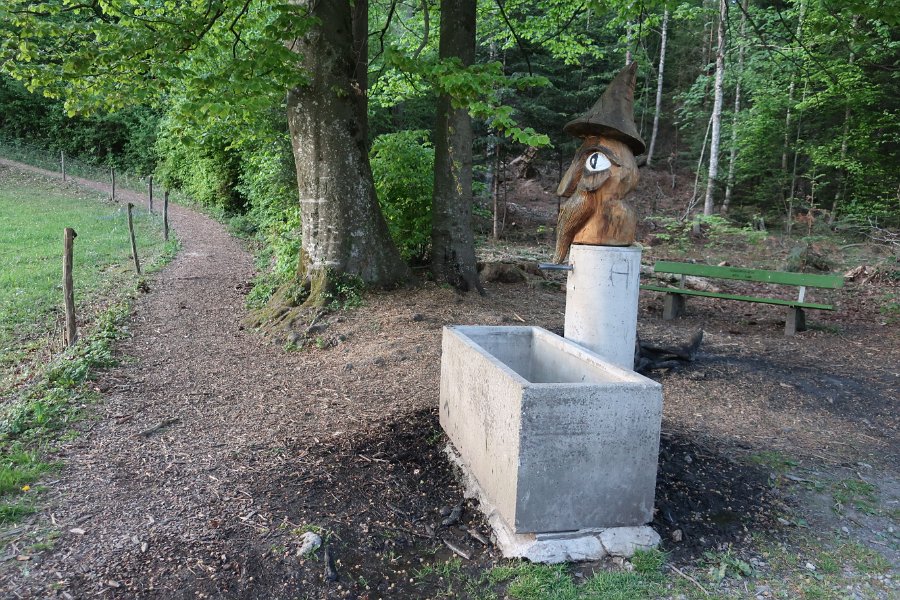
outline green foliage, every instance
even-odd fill
[[[808,1],[799,35],[803,44],[794,41],[800,21],[800,2],[792,2],[787,9],[754,6],[751,10],[757,36],[762,36],[764,43],[781,45],[786,49],[776,54],[750,44],[743,86],[752,103],[742,116],[738,133],[740,159],[736,166],[740,194],[764,210],[781,210],[781,200],[790,194],[792,173],[796,163],[795,202],[805,205],[820,204],[857,217],[875,217],[884,225],[900,225],[897,194],[900,183],[895,166],[900,158],[900,118],[900,78],[878,66],[896,60],[899,50],[888,22],[897,12],[873,10],[875,2],[857,2],[853,10],[845,3],[835,8]],[[782,169],[782,154],[787,151],[787,171]]]
[[[705,552],[703,561],[707,567],[710,579],[717,583],[721,582],[728,577],[739,579],[746,577],[748,578],[752,577],[756,574],[753,568],[749,563],[738,557],[729,549],[723,552]]]
[[[157,144],[157,152],[162,159],[156,170],[159,182],[167,188],[182,190],[192,200],[221,214],[233,214],[242,210],[244,206],[243,198],[237,193],[236,186],[239,170],[238,156],[223,140],[211,139],[202,145],[186,143],[180,137],[175,124],[170,118],[163,121]]]
[[[363,300],[363,291],[365,288],[365,283],[360,277],[344,273],[333,271],[329,271],[328,275],[330,283],[330,289],[324,292],[325,307],[331,310],[337,310],[355,308],[362,306]]]
[[[394,240],[405,260],[424,261],[428,253],[430,242],[432,193],[433,188],[434,150],[428,139],[428,132],[419,130],[380,135],[374,141],[370,154],[371,165],[378,199]]]
[[[872,515],[877,513],[877,487],[870,483],[856,479],[847,479],[837,483],[832,495],[834,500],[833,507],[836,513],[843,514],[846,508],[851,507],[864,513]]]
[[[67,116],[60,101],[28,92],[22,84],[6,75],[0,74],[0,138],[16,141],[40,148],[53,156],[53,164],[45,166],[55,169],[58,165],[58,152],[65,151],[70,173],[76,172],[74,161],[79,160],[92,165],[115,168],[120,171],[129,171],[141,176],[151,175],[157,161],[156,146],[156,133],[159,117],[158,112],[146,107],[132,107],[109,114],[80,117]]]
[[[52,466],[42,460],[40,449],[61,429],[65,427],[76,418],[82,406],[94,397],[87,383],[97,370],[113,365],[112,342],[122,336],[119,325],[127,319],[131,308],[125,303],[118,303],[97,318],[93,332],[59,357],[48,367],[43,377],[23,391],[20,396],[0,407],[0,524],[13,522],[33,511],[31,503],[23,500],[22,495],[35,493],[29,486]]]
[[[664,232],[655,234],[656,238],[685,251],[693,242],[694,236],[693,231],[695,223],[700,222],[701,235],[705,236],[705,246],[711,248],[729,245],[756,245],[766,238],[767,232],[753,229],[749,224],[739,228],[726,218],[719,215],[699,215],[692,220],[682,220],[670,217],[653,217],[647,218],[663,228]]]
[[[252,308],[262,308],[274,292],[297,274],[301,244],[301,220],[292,155],[287,135],[275,136],[269,142],[246,146],[241,153],[241,173],[237,190],[246,200],[249,209],[245,217],[252,225],[257,243],[257,265],[261,272],[256,279],[247,300],[248,306]]]
[[[65,99],[66,110],[71,114],[123,108],[134,104],[149,104],[164,100],[173,87],[182,91],[182,100],[176,108],[183,121],[231,120],[241,122],[282,95],[285,89],[302,81],[294,53],[283,42],[301,36],[312,22],[301,7],[281,0],[185,2],[158,2],[154,0],[125,0],[117,3],[75,4],[67,0],[47,0],[35,11],[31,0],[9,0],[0,7],[0,64],[33,91],[41,88],[47,96]]]

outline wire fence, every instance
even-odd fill
[[[52,152],[45,147],[29,143],[22,140],[8,139],[0,137],[0,157],[28,164],[32,166],[59,173],[65,173],[66,177],[80,178],[101,182],[111,183],[114,175],[116,190],[123,189],[143,194],[148,194],[149,190],[150,179],[125,171],[116,170],[81,157],[77,158],[68,156],[61,152]],[[158,191],[155,186],[154,192]]]

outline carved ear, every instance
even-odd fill
[[[575,158],[561,180],[557,190],[557,195],[568,198],[574,193],[582,176],[583,167],[583,163],[580,152]]]

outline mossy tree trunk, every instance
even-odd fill
[[[293,0],[306,8],[321,22],[309,34],[295,43],[309,82],[289,91],[287,99],[288,119],[300,198],[302,219],[302,248],[298,274],[307,305],[321,304],[323,295],[333,286],[336,277],[350,276],[372,286],[390,286],[399,283],[409,274],[393,242],[377,201],[367,150],[365,112],[365,82],[357,82],[359,48],[366,45],[354,42],[353,10],[349,0]]]
[[[476,290],[483,293],[477,272],[472,227],[472,147],[473,135],[470,115],[466,110],[452,107],[450,95],[443,94],[438,98],[436,131],[434,137],[435,159],[434,191],[432,213],[432,271],[437,281],[445,281],[461,291]],[[471,65],[475,60],[476,0],[442,0],[439,51],[440,59],[459,58],[465,66]]]

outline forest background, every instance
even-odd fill
[[[682,218],[719,213],[741,225],[763,219],[771,226],[790,226],[794,214],[818,211],[830,227],[849,223],[900,226],[900,118],[900,6],[880,0],[678,1],[479,0],[474,59],[470,65],[441,56],[439,37],[457,25],[440,19],[454,2],[431,0],[357,0],[354,11],[365,5],[368,43],[362,93],[369,118],[365,138],[379,205],[403,260],[414,267],[429,264],[432,242],[436,118],[441,94],[473,116],[474,185],[469,205],[488,227],[502,165],[536,147],[540,168],[561,173],[578,142],[562,133],[563,124],[591,107],[614,74],[632,59],[639,63],[634,119],[649,148],[645,168],[696,173],[696,191]],[[292,156],[285,92],[311,73],[290,67],[297,57],[285,43],[287,28],[316,29],[316,23],[296,11],[316,2],[208,0],[181,3],[128,0],[119,3],[57,0],[40,3],[12,2],[0,10],[0,145],[26,144],[154,179],[161,186],[178,190],[230,220],[234,230],[259,240],[264,268],[249,298],[258,307],[297,276],[302,240],[296,156]],[[95,40],[113,40],[118,56],[68,46],[86,27]],[[142,28],[142,15],[168,15],[157,30]],[[139,46],[150,33],[160,36],[153,49]]]

